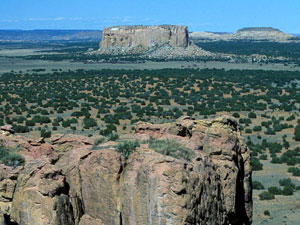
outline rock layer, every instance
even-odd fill
[[[168,44],[172,47],[182,47],[184,48],[188,46],[188,32],[186,26],[176,26],[167,25],[163,26],[117,26],[103,29],[102,40],[100,46],[101,50],[114,51],[120,51],[137,53],[149,50],[151,48],[155,47],[159,47],[165,44]]]
[[[100,48],[96,53],[114,55],[137,55],[135,54],[146,56],[152,58],[162,58],[185,57],[212,56],[210,52],[205,51],[194,45],[189,41],[188,30],[186,26],[164,25],[159,26],[118,26],[106,28],[103,31],[102,36],[102,40],[100,43]]]
[[[91,150],[90,145],[78,145],[69,151],[55,152],[44,157],[29,159],[23,168],[14,168],[0,167],[1,172],[0,183],[0,206],[2,216],[0,222],[27,225],[31,224],[48,225],[100,225],[123,224],[175,225],[184,224],[188,225],[205,224],[250,224],[252,219],[252,198],[250,152],[240,136],[236,122],[229,118],[224,117],[208,121],[196,120],[186,117],[179,120],[175,123],[155,125],[147,123],[139,123],[136,128],[135,139],[146,139],[150,137],[165,139],[173,138],[195,151],[195,157],[190,161],[183,160],[160,154],[149,148],[148,144],[143,144],[126,159],[115,150],[113,144],[100,150]],[[59,143],[55,138],[54,143]]]

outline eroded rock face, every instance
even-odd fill
[[[102,40],[100,43],[100,49],[94,53],[98,54],[121,55],[125,56],[136,55],[142,56],[148,58],[168,58],[197,57],[207,56],[214,57],[215,55],[198,47],[189,41],[188,30],[186,26],[164,25],[159,26],[118,26],[106,28],[103,31],[102,36]]]
[[[24,225],[34,224],[45,225],[96,225],[125,224],[174,225],[185,224],[189,225],[202,224],[250,224],[252,219],[252,198],[250,152],[240,136],[236,122],[226,117],[219,118],[209,121],[203,121],[185,117],[175,123],[156,125],[141,122],[137,125],[135,138],[142,139],[152,136],[159,138],[173,138],[191,148],[195,151],[195,156],[191,161],[187,161],[160,154],[149,148],[148,144],[143,144],[125,160],[112,146],[99,150],[91,150],[89,145],[82,145],[54,157],[31,160],[25,164],[24,168],[0,168],[3,175],[0,179],[0,201],[2,220]]]
[[[104,29],[102,35],[102,40],[100,44],[101,51],[115,52],[122,51],[126,52],[139,53],[148,50],[153,47],[159,47],[165,44],[167,44],[173,47],[182,47],[184,48],[188,46],[188,32],[186,26],[176,26],[167,25],[163,26],[117,26]]]

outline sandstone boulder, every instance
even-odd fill
[[[3,125],[5,126],[1,126],[0,129],[2,133],[6,135],[12,134],[16,133],[15,132],[12,126],[10,125]]]
[[[252,197],[250,152],[240,136],[236,122],[230,118],[225,117],[204,121],[186,117],[180,119],[175,123],[157,125],[146,123],[139,123],[136,128],[135,139],[144,139],[154,136],[161,139],[168,138],[173,138],[194,150],[195,156],[189,161],[160,154],[149,148],[148,144],[143,144],[126,159],[115,150],[113,145],[105,146],[98,150],[91,150],[91,145],[81,145],[51,157],[46,156],[27,161],[24,167],[19,169],[5,168],[0,168],[3,175],[0,176],[0,206],[2,216],[0,222],[27,225],[31,224],[48,225],[85,225],[136,224],[163,225],[228,224],[250,224],[252,219]],[[54,138],[52,143],[57,143],[62,138]],[[37,145],[41,141],[30,143]]]

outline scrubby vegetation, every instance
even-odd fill
[[[0,146],[0,163],[9,166],[15,167],[23,165],[25,163],[25,159],[20,155],[12,151],[7,149],[1,145]]]
[[[285,43],[271,42],[239,41],[219,41],[217,42],[196,42],[197,45],[202,48],[209,51],[241,55],[247,55],[249,56],[255,54],[265,55],[270,58],[265,59],[264,62],[268,63],[277,62],[281,61],[278,59],[274,59],[272,58],[281,56],[286,58],[285,63],[295,63],[300,65],[300,53],[299,55],[300,48],[298,43]]]
[[[265,210],[264,213],[265,216],[270,216],[270,211],[269,210]]]
[[[265,191],[259,194],[260,201],[261,200],[270,200],[275,199],[275,198],[274,194],[271,193],[267,191]]]
[[[168,155],[173,157],[179,159],[191,160],[194,155],[194,151],[184,146],[176,141],[172,139],[168,140],[160,140],[151,138],[148,142],[150,148],[154,149],[155,151],[164,155]]]
[[[263,184],[261,182],[257,181],[253,181],[252,184],[252,188],[255,190],[263,190],[264,188]]]
[[[118,145],[117,144],[116,151],[120,152],[122,156],[127,160],[130,155],[131,154],[136,150],[136,148],[140,146],[139,142],[137,141],[124,141],[122,143],[121,141]]]

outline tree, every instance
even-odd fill
[[[97,126],[97,123],[95,119],[91,118],[84,118],[83,121],[84,126],[82,126],[86,129],[90,129],[89,128]]]
[[[248,118],[256,118],[257,117],[255,112],[251,112],[248,114]]]
[[[253,189],[256,190],[263,190],[264,188],[264,187],[261,182],[257,181],[253,181],[252,184]]]
[[[275,199],[275,198],[274,194],[271,193],[267,191],[265,191],[259,194],[260,201],[261,200],[270,200]]]
[[[40,136],[44,138],[50,138],[51,136],[51,131],[47,131],[43,129],[42,129],[40,133]]]

